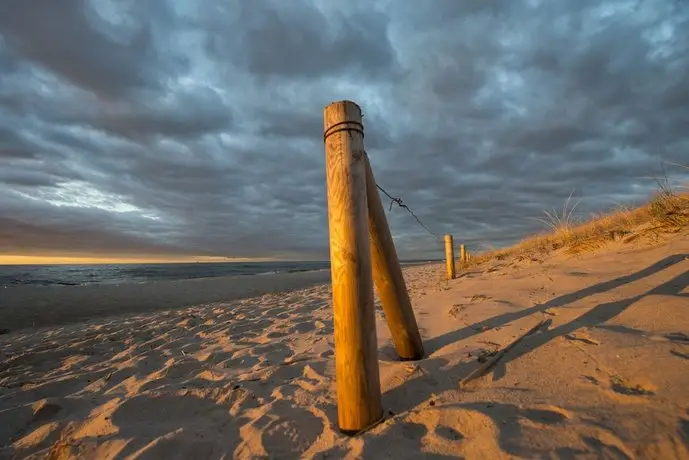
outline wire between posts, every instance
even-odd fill
[[[405,204],[403,202],[401,198],[392,196],[384,189],[378,184],[376,184],[377,188],[381,191],[391,200],[389,208],[391,211],[393,203],[397,204],[400,207],[405,209],[427,233],[439,239],[439,236],[428,228],[409,207]]]
[[[441,238],[434,232],[429,229],[419,218],[403,201],[400,197],[394,197],[390,194],[382,187],[376,183],[376,187],[390,199],[390,203],[389,210],[391,210],[393,203],[406,210],[416,221],[425,231],[437,239]],[[368,157],[367,151],[365,154]]]
[[[324,134],[323,139],[325,143],[329,136],[336,133],[345,131],[350,132],[359,132],[364,137],[363,123],[356,121],[349,120],[345,121],[339,122],[329,127]],[[389,210],[391,210],[393,203],[406,210],[425,231],[437,239],[441,239],[435,232],[431,231],[407,205],[403,201],[400,197],[394,197],[390,194],[382,187],[376,183],[376,187],[382,192],[391,200],[390,203]],[[366,150],[364,154],[368,157]]]

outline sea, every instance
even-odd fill
[[[326,261],[287,262],[283,261],[277,262],[233,262],[211,263],[169,263],[147,264],[95,264],[73,265],[0,265],[0,287],[8,288],[27,285],[40,286],[49,286],[53,285],[74,286],[92,284],[109,284],[142,283],[165,280],[176,280],[206,278],[239,275],[251,276],[301,272],[330,269],[330,263]],[[403,261],[402,265],[422,264],[428,261],[412,260],[414,261]]]

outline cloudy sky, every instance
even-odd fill
[[[0,254],[56,256],[199,256],[327,259],[328,251],[322,116],[324,105],[347,98],[363,106],[367,147],[378,182],[393,195],[402,197],[434,233],[449,233],[472,247],[506,245],[543,227],[537,220],[545,209],[560,208],[573,189],[582,217],[617,205],[642,201],[657,186],[651,176],[662,174],[661,161],[689,163],[689,3],[681,0],[633,1],[458,0],[406,1],[254,0],[248,1],[140,0],[3,0],[0,4]],[[401,209],[393,207],[388,216],[401,257],[442,257],[442,246]],[[682,169],[666,167],[671,178],[682,181]]]

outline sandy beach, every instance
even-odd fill
[[[214,290],[202,305],[172,309],[174,299],[195,282],[182,283],[158,296],[159,310],[52,326],[21,329],[0,336],[0,458],[395,458],[491,458],[598,458],[689,459],[689,236],[686,230],[660,242],[616,243],[588,255],[497,260],[461,273],[456,280],[446,281],[442,264],[404,268],[427,356],[420,362],[398,362],[380,307],[376,313],[385,421],[358,437],[342,436],[337,428],[330,288],[322,273],[291,275],[290,292],[280,292],[286,285],[274,285],[269,294],[236,296],[234,301]],[[124,289],[94,287],[61,297],[56,287],[44,301],[55,309],[53,318],[67,309],[71,320],[113,311],[101,306],[116,295],[142,299],[139,286],[123,295]],[[457,383],[499,349],[542,320],[548,323],[509,352],[490,373],[460,389]],[[26,320],[42,311],[37,304],[16,326],[26,326]],[[14,312],[22,309],[20,297],[9,297]]]

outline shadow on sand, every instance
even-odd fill
[[[601,303],[568,323],[526,338],[503,357],[494,372],[504,374],[506,364],[544,345],[552,340],[581,328],[598,326],[616,317],[641,298],[652,295],[667,295],[689,299],[689,294],[681,293],[689,284],[689,270],[639,295],[614,302]],[[396,413],[411,413],[421,405],[432,401],[435,394],[458,389],[458,382],[475,368],[475,362],[465,362],[451,367],[444,358],[433,357],[422,360],[423,374],[383,394],[385,408],[390,416]],[[517,421],[519,417],[547,424],[556,424],[564,419],[559,412],[547,410],[525,410],[513,405],[493,403],[486,401],[454,405],[443,405],[442,408],[457,407],[479,412],[494,419],[500,413],[500,421],[493,420],[500,431],[499,437],[500,447],[509,454],[531,458],[553,454],[534,448],[525,449],[518,441],[520,426]],[[563,307],[582,298],[612,290],[655,274],[687,259],[689,254],[677,254],[665,258],[637,272],[597,284],[553,299],[545,303],[518,311],[499,315],[471,325],[476,329],[501,327],[511,322],[554,307]],[[466,327],[425,341],[427,356],[447,345],[477,334],[473,328]],[[590,450],[587,454],[628,458],[624,453],[611,446],[601,444],[598,439],[582,439]],[[395,430],[407,435],[415,433],[415,443],[408,441],[410,449],[420,449],[422,445],[421,438],[427,434],[422,425],[406,431],[402,420],[398,418]],[[572,458],[585,452],[566,448],[556,453],[562,458]],[[391,442],[390,436],[380,436],[370,440],[370,444]],[[682,421],[683,435],[687,434],[687,421]],[[509,391],[521,391],[518,387]]]

